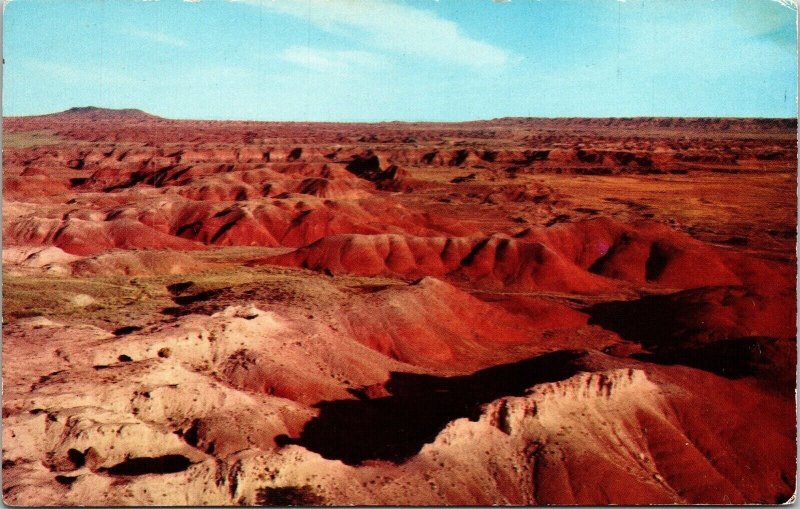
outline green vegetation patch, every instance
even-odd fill
[[[332,299],[347,298],[345,292],[378,290],[405,282],[390,279],[347,276],[333,278],[305,270],[271,266],[257,267],[227,267],[198,273],[135,277],[123,276],[68,277],[52,275],[22,275],[3,273],[3,322],[7,323],[20,318],[43,316],[54,320],[71,321],[99,326],[104,328],[146,324],[171,318],[163,310],[182,306],[175,298],[207,293],[211,295],[204,307],[183,304],[187,312],[212,312],[228,305],[264,302],[303,306]],[[172,295],[167,287],[177,284],[186,288]]]
[[[122,277],[107,277],[81,278],[49,276],[19,276],[5,274],[3,278],[3,321],[7,322],[17,318],[37,316],[59,319],[73,319],[86,323],[101,325],[105,323],[114,324],[133,320],[137,322],[171,303],[166,289],[155,281]]]
[[[75,142],[72,140],[68,140],[57,135],[50,131],[26,131],[22,132],[3,132],[3,138],[2,142],[3,148],[9,148],[16,149],[59,144],[69,141]]]

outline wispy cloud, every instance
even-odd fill
[[[50,80],[72,85],[84,83],[88,81],[99,82],[106,85],[131,86],[137,83],[129,74],[123,71],[105,66],[77,65],[48,61],[29,59],[21,63],[30,72],[39,74]]]
[[[513,58],[512,54],[503,49],[476,39],[464,33],[456,23],[442,18],[434,12],[384,0],[357,1],[353,0],[330,1],[326,0],[239,0],[244,3],[255,5],[280,13],[302,19],[323,30],[337,34],[363,38],[364,43],[376,48],[402,54],[477,68],[492,66],[503,66]]]
[[[750,0],[738,0],[733,6],[734,19],[746,32],[758,38],[775,43],[794,53],[797,47],[796,4],[795,0],[776,0],[772,2],[754,2]]]
[[[786,7],[793,9],[793,10],[797,10],[797,0],[773,0],[780,4]]]
[[[160,32],[149,31],[129,28],[125,32],[125,34],[134,37],[151,42],[176,47],[186,47],[188,43],[184,39]]]
[[[385,66],[382,58],[376,54],[364,51],[344,50],[328,50],[317,48],[301,46],[292,46],[283,50],[279,55],[281,59],[287,62],[321,72],[344,72],[353,68],[363,68],[375,69]]]

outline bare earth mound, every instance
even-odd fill
[[[452,124],[353,124],[175,121],[129,110],[80,107],[58,114],[5,119],[3,230],[3,501],[13,505],[402,505],[780,503],[795,492],[796,142],[794,121],[765,119],[510,119]]]

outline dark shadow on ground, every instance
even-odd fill
[[[648,352],[631,354],[631,358],[666,365],[683,365],[699,369],[732,379],[753,376],[783,381],[794,379],[795,339],[748,335],[743,335],[740,329],[734,326],[724,328],[707,323],[707,316],[726,311],[724,307],[737,299],[749,298],[752,294],[740,287],[710,287],[678,292],[670,295],[647,296],[637,300],[600,303],[582,310],[590,316],[589,324],[598,325],[617,334],[623,339],[640,344]]]
[[[762,341],[775,341],[775,338],[766,338],[748,337],[717,341],[712,343],[691,348],[674,349],[652,353],[638,353],[630,356],[639,360],[667,365],[679,364],[711,372],[724,377],[734,379],[755,374],[759,365],[768,363],[762,347]]]
[[[581,370],[579,360],[586,355],[585,351],[564,351],[545,354],[534,358],[488,368],[465,376],[443,377],[397,372],[393,373],[384,386],[391,396],[376,399],[327,401],[319,403],[320,414],[306,425],[298,439],[291,439],[285,435],[276,439],[279,445],[298,444],[329,459],[338,459],[353,466],[367,460],[385,460],[401,462],[418,453],[425,443],[430,443],[449,422],[462,417],[477,419],[482,405],[504,396],[521,396],[533,385],[567,379]]]
[[[191,464],[189,458],[181,455],[172,454],[156,457],[140,457],[130,458],[107,469],[108,473],[113,475],[128,476],[134,476],[150,474],[164,474],[180,472],[188,469]]]

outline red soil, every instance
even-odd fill
[[[796,321],[796,123],[785,119],[510,119],[452,124],[349,124],[183,121],[163,119],[135,110],[80,108],[59,114],[5,120],[3,229],[5,273],[19,289],[43,282],[55,296],[73,279],[139,291],[132,297],[103,300],[103,295],[73,295],[60,324],[19,311],[4,317],[4,425],[13,432],[4,442],[4,492],[11,503],[159,503],[220,504],[274,502],[287,485],[312,504],[468,504],[742,503],[783,501],[795,490],[794,408]],[[118,318],[91,318],[104,309],[120,309]],[[4,294],[11,307],[29,294]],[[145,307],[146,299],[162,299],[167,305]],[[131,480],[131,468],[152,472]],[[111,482],[120,471],[128,484]]]

